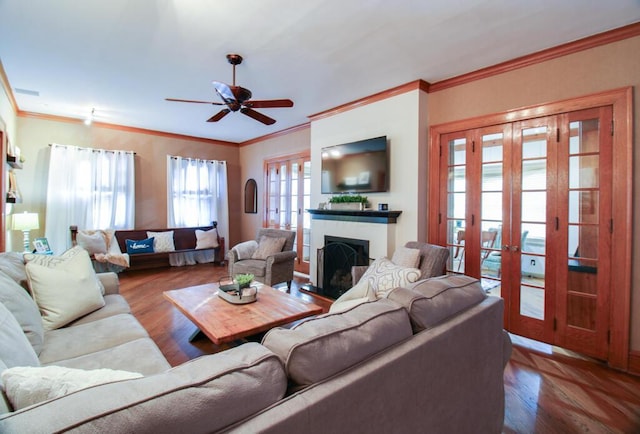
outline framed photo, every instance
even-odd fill
[[[35,253],[44,254],[52,254],[47,238],[41,237],[43,238],[35,238],[33,242],[35,249]]]

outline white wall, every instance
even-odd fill
[[[242,202],[241,225],[241,241],[255,238],[258,229],[262,227],[265,207],[264,161],[275,157],[308,151],[310,146],[310,127],[304,127],[293,132],[268,139],[249,145],[240,146],[240,159],[241,163],[240,184],[242,189],[241,200],[244,201],[244,185],[248,179],[255,178],[258,188],[258,214],[244,214],[244,202]]]
[[[396,244],[387,248],[387,255],[391,254],[396,247],[412,240],[418,240],[419,233],[426,237],[426,187],[427,183],[426,162],[426,152],[427,146],[426,115],[420,112],[426,108],[426,98],[421,90],[414,90],[325,118],[311,121],[311,152],[312,180],[311,207],[317,207],[318,203],[327,201],[332,196],[320,194],[321,162],[321,149],[325,147],[369,138],[387,135],[390,157],[389,165],[390,187],[389,192],[367,194],[372,207],[376,210],[379,203],[387,203],[390,210],[402,210],[397,223],[389,228],[380,227],[380,232]],[[323,246],[323,234],[318,233],[323,229],[312,221],[311,240],[311,256],[310,279],[315,282],[316,274],[315,251]],[[375,237],[376,230],[372,229],[370,238]],[[388,230],[395,231],[392,235],[388,235]]]

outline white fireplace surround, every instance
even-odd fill
[[[311,224],[310,279],[314,286],[322,283],[318,282],[317,269],[317,251],[324,246],[324,239],[325,235],[338,237],[360,239],[369,241],[369,252],[370,258],[375,259],[385,256],[390,257],[395,249],[395,240],[396,224],[386,224],[362,222],[329,220],[312,219]]]

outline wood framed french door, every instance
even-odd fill
[[[431,220],[438,223],[429,228],[429,240],[451,249],[446,271],[478,277],[487,291],[505,299],[505,328],[513,333],[577,351],[609,362],[613,366],[624,368],[628,362],[630,291],[630,227],[631,202],[622,203],[630,194],[631,169],[624,162],[631,158],[631,137],[628,127],[629,92],[615,91],[610,93],[523,110],[515,114],[495,115],[480,119],[433,127],[431,133],[431,154],[440,158],[430,163],[430,201],[438,205],[431,208]],[[624,289],[615,285],[624,281]]]
[[[265,161],[266,204],[264,218],[263,227],[278,228],[296,231],[296,236],[294,248],[297,253],[295,270],[305,274],[309,274],[310,254],[310,216],[307,211],[310,207],[311,179],[311,167],[310,152],[291,155]]]

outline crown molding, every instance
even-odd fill
[[[291,127],[272,133],[252,139],[239,143],[240,147],[246,146],[264,141],[299,131],[310,128],[310,122],[306,122],[306,123]]]
[[[594,35],[517,58],[471,72],[447,79],[432,83],[429,87],[429,92],[435,92],[504,73],[536,64],[585,50],[608,44],[640,35],[640,22],[622,27]]]
[[[119,125],[96,121],[93,121],[91,125],[102,128],[117,130],[125,132],[144,134],[180,140],[186,140],[212,144],[226,146],[238,147],[238,143],[212,139],[198,137],[164,132],[148,129]],[[83,124],[84,120],[62,116],[23,111],[18,111],[16,116],[21,117],[69,123]]]
[[[13,109],[14,113],[18,113],[18,106],[8,80],[8,76],[7,78],[6,73],[0,58],[0,84],[4,90]]]
[[[331,109],[308,116],[311,122],[332,116],[373,103],[401,94],[416,90],[420,90],[428,93],[431,85],[425,81],[420,79],[392,88],[377,93],[339,106]]]

